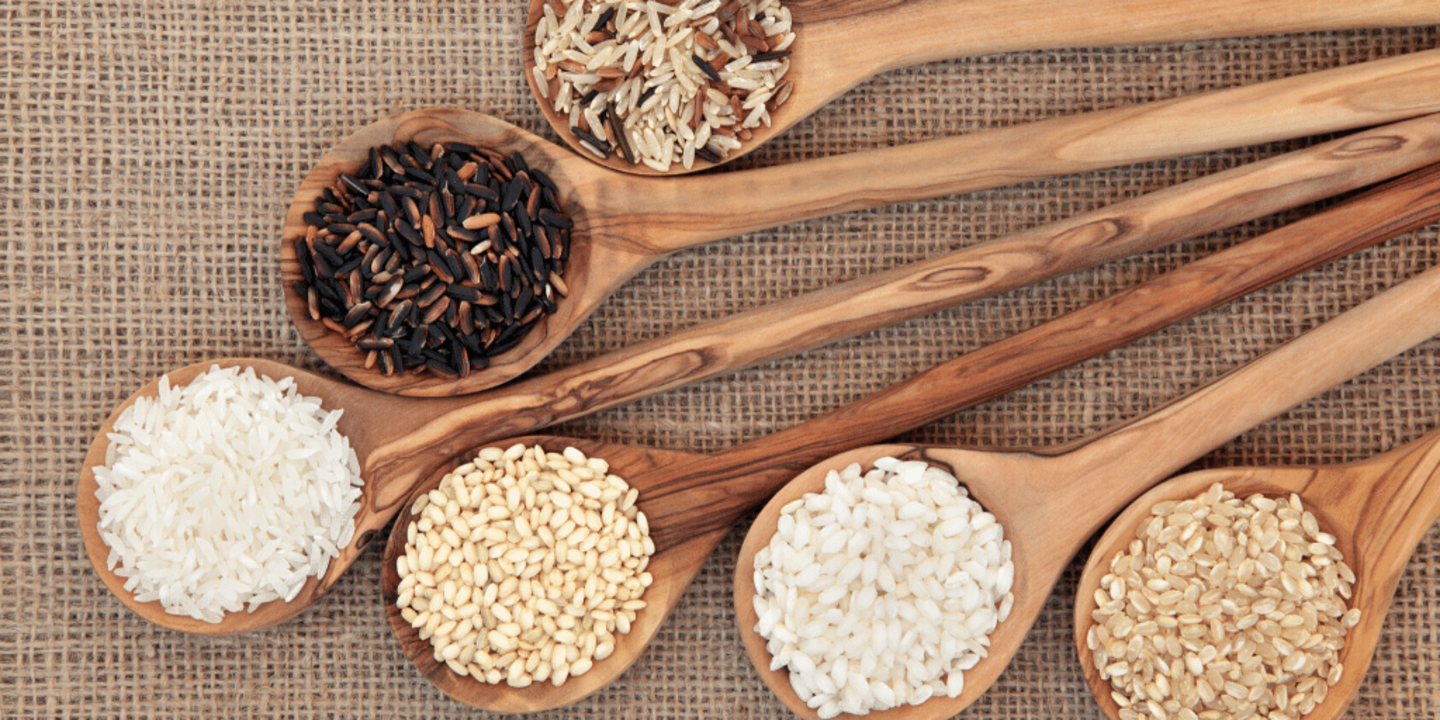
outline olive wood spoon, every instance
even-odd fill
[[[999,395],[1294,273],[1281,268],[1294,260],[1284,250],[1312,242],[1328,245],[1333,237],[1389,237],[1440,219],[1440,169],[1433,168],[1395,182],[1386,189],[1231,248],[1111,297],[946,363],[860,401],[788,429],[714,455],[697,455],[561,438],[506,440],[495,445],[538,442],[553,451],[569,444],[609,461],[612,469],[640,491],[639,508],[646,513],[657,551],[650,564],[656,582],[646,593],[647,605],[609,658],[559,687],[543,682],[521,689],[489,685],[459,676],[439,662],[395,607],[399,579],[394,560],[403,552],[407,521],[396,522],[386,550],[382,581],[391,626],[404,651],[425,677],[453,698],[476,707],[505,712],[530,712],[561,706],[591,694],[621,674],[642,652],[701,565],[736,521],[809,466],[837,452],[883,439]],[[402,507],[437,486],[447,471],[472,459],[474,449],[457,455],[411,489]],[[1382,210],[1373,200],[1406,198]]]
[[[1101,47],[1314,31],[1418,25],[1440,22],[1440,9],[1427,0],[1368,0],[1346,3],[1298,3],[1285,0],[1238,0],[1202,5],[1156,0],[1013,0],[1001,3],[947,0],[799,0],[782,3],[790,10],[794,35],[786,80],[794,87],[787,101],[771,111],[771,123],[752,129],[753,136],[725,159],[724,163],[748,153],[870,77],[899,68],[953,58],[1009,52],[1077,47]],[[554,0],[531,0],[523,43],[524,74],[536,100],[556,134],[581,156],[616,170],[643,175],[679,175],[717,166],[698,157],[689,171],[676,161],[665,174],[643,164],[633,165],[614,151],[602,161],[584,147],[570,128],[569,115],[559,115],[554,108],[555,81],[542,93],[534,73],[537,29],[548,1],[562,19],[566,9]]]
[[[322,397],[326,406],[349,409],[339,426],[356,450],[367,485],[355,539],[319,580],[307,585],[296,602],[268,604],[253,614],[232,614],[217,626],[165,613],[157,603],[137,603],[105,564],[108,552],[95,533],[98,516],[92,467],[102,463],[115,417],[138,396],[155,396],[158,378],[119,406],[98,433],[82,469],[77,506],[90,560],[107,585],[129,608],[158,625],[196,634],[227,635],[264,629],[298,614],[336,582],[371,538],[399,510],[400,501],[429,471],[478,443],[531,431],[775,357],[871,330],[955,303],[984,296],[1118,256],[1200,234],[1365,185],[1408,170],[1419,162],[1440,162],[1440,117],[1429,116],[1372,130],[1221,173],[1000,240],[971,247],[940,258],[862,278],[643,343],[473,398],[408,399],[338,383],[273,361],[238,359],[217,361],[222,365],[248,365],[271,377],[294,376],[302,393]],[[1379,235],[1320,233],[1313,238],[1297,233],[1277,256],[1286,258],[1296,269],[1383,239]],[[1407,198],[1397,196],[1384,210],[1358,209],[1358,219],[1330,225],[1351,228],[1375,211],[1404,216]],[[208,361],[169,373],[171,384],[182,385],[209,366]]]
[[[1126,546],[1151,508],[1162,500],[1196,497],[1217,481],[1241,498],[1256,494],[1282,497],[1297,493],[1308,511],[1314,513],[1323,531],[1333,535],[1346,563],[1357,574],[1348,607],[1361,609],[1360,623],[1349,631],[1339,658],[1344,668],[1340,680],[1311,712],[1307,713],[1304,720],[1332,720],[1342,715],[1360,688],[1379,640],[1385,616],[1409,559],[1440,513],[1440,431],[1433,431],[1410,443],[1364,461],[1317,467],[1223,468],[1190,473],[1165,481],[1136,499],[1113,521],[1097,543],[1081,575],[1075,609],[1075,629],[1082,668],[1099,704],[1111,718],[1118,718],[1118,706],[1110,694],[1109,682],[1100,678],[1085,642],[1095,608],[1093,595],[1113,556]]]
[[[302,182],[283,225],[281,251],[282,288],[292,320],[307,343],[328,364],[358,383],[396,394],[444,396],[478,391],[512,379],[537,364],[623,283],[659,258],[687,247],[785,223],[906,200],[940,196],[1040,178],[1224,148],[1382,124],[1440,111],[1440,49],[1250,86],[1045,121],[1010,128],[751,171],[678,178],[646,178],[616,174],[581,159],[562,148],[494,118],[464,110],[424,110],[393,117],[363,128],[328,153]],[[519,344],[463,379],[447,380],[435,374],[386,375],[365,365],[365,354],[308,315],[307,303],[291,287],[302,276],[293,245],[306,234],[304,216],[324,189],[365,163],[370,147],[411,139],[423,145],[457,139],[505,152],[520,151],[530,166],[546,172],[561,189],[561,203],[574,221],[571,258],[564,279],[569,294]]]
[[[772,670],[765,640],[753,630],[758,620],[754,607],[754,555],[772,540],[782,506],[810,492],[823,492],[826,473],[857,463],[868,468],[881,456],[923,460],[951,471],[984,508],[995,515],[1012,545],[1014,603],[1009,616],[989,636],[989,655],[964,674],[963,692],[956,698],[935,697],[917,706],[907,706],[869,715],[876,718],[946,718],[962,711],[990,687],[1009,663],[1070,559],[1108,518],[1158,481],[1253,427],[1440,332],[1440,269],[1432,269],[1169,405],[1101,434],[1049,449],[980,451],[972,449],[886,445],[862,448],[830,458],[801,473],[764,507],[748,532],[737,561],[735,593],[736,620],[748,653],[764,681],[790,709],[806,719],[819,717],[794,693],[786,669]]]

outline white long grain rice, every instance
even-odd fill
[[[310,576],[322,576],[330,561],[353,537],[361,490],[358,460],[345,437],[334,429],[342,411],[323,411],[318,400],[298,394],[292,377],[277,382],[246,369],[212,367],[184,387],[172,388],[166,376],[161,379],[158,398],[141,398],[117,418],[104,465],[95,467],[100,535],[110,549],[108,564],[140,602],[160,601],[167,612],[215,623],[226,613],[255,608],[269,600],[292,600]]]

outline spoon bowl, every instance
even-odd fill
[[[1227,468],[1188,473],[1163,482],[1138,498],[1116,517],[1096,544],[1081,575],[1075,606],[1075,637],[1081,665],[1096,700],[1109,717],[1119,719],[1119,706],[1111,695],[1111,684],[1100,676],[1086,642],[1095,609],[1094,595],[1114,556],[1124,550],[1154,505],[1164,500],[1195,498],[1217,481],[1241,499],[1257,493],[1274,497],[1300,496],[1306,510],[1316,515],[1321,531],[1334,535],[1338,551],[1357,576],[1347,606],[1361,609],[1360,624],[1349,630],[1339,658],[1344,670],[1323,701],[1304,717],[1308,720],[1332,720],[1342,715],[1359,689],[1377,645],[1385,616],[1409,557],[1440,514],[1440,431],[1431,433],[1406,445],[1364,461],[1320,467]]]
[[[897,444],[870,446],[839,454],[801,473],[783,487],[760,511],[747,533],[737,559],[734,584],[734,609],[743,644],[762,680],[789,709],[803,717],[818,718],[818,714],[801,699],[792,686],[787,668],[771,669],[767,641],[752,629],[760,622],[753,603],[757,590],[754,584],[754,556],[772,541],[783,506],[810,493],[823,493],[827,473],[857,463],[867,470],[883,457],[924,461],[962,478],[972,498],[996,517],[1011,545],[1016,578],[1012,591],[1016,598],[1048,594],[1048,587],[1033,588],[1038,575],[1029,568],[1036,564],[1035,552],[1048,553],[1054,549],[1028,541],[1035,536],[1021,528],[1028,509],[1017,503],[1018,497],[1007,492],[1003,479],[967,476],[962,451]],[[954,698],[936,695],[917,706],[901,706],[883,711],[872,711],[864,717],[878,719],[937,720],[953,716],[976,701],[995,682],[1024,639],[1031,622],[1016,617],[1016,610],[988,636],[990,656],[965,673],[965,682],[961,694]]]
[[[593,179],[585,166],[552,144],[511,125],[482,114],[455,110],[427,110],[388,118],[361,129],[328,152],[301,182],[282,227],[281,272],[287,308],[302,337],[324,361],[351,379],[374,388],[400,394],[423,395],[447,395],[458,383],[433,375],[410,373],[385,375],[376,368],[366,368],[366,353],[309,315],[307,300],[291,286],[303,278],[295,244],[306,235],[308,225],[303,215],[314,210],[316,201],[326,189],[334,186],[342,173],[354,173],[367,164],[372,147],[413,141],[427,148],[436,143],[465,142],[506,154],[521,153],[528,165],[552,177],[560,191],[558,200],[581,228],[575,235],[585,236],[586,208],[596,206],[595,198],[582,198],[583,190]],[[594,244],[582,240],[573,242],[564,281],[570,294],[556,306],[556,312],[535,326],[513,349],[496,359],[481,374],[509,379],[537,362],[564,337],[549,341],[552,332],[577,325],[594,305],[593,297],[606,295],[603,281],[597,289],[592,261]],[[517,368],[512,365],[516,358],[526,364]],[[602,254],[598,262],[615,262]]]
[[[750,171],[675,178],[643,177],[614,173],[516,127],[483,114],[454,109],[421,110],[388,118],[361,129],[326,154],[300,185],[284,222],[280,252],[282,287],[291,318],[301,336],[326,363],[356,383],[394,394],[440,397],[471,393],[504,383],[529,370],[582,324],[621,284],[667,254],[697,245],[787,223],[902,201],[936,197],[1059,175],[1295,137],[1380,125],[1440,111],[1440,49],[1229,90],[1061,118],[997,130]],[[569,291],[515,346],[464,377],[449,380],[435,374],[386,375],[366,365],[366,354],[309,316],[307,302],[293,288],[303,275],[294,244],[306,237],[305,213],[342,172],[355,172],[368,161],[369,148],[413,140],[423,146],[442,141],[460,141],[506,154],[517,151],[558,185],[560,204],[573,221],[570,257],[563,280]],[[1381,144],[1345,153],[1385,151]],[[1309,109],[1324,104],[1326,113]]]
[[[135,594],[124,588],[125,580],[108,568],[109,548],[99,534],[99,502],[96,496],[98,487],[93,468],[104,465],[109,444],[108,436],[122,412],[142,397],[155,398],[159,395],[160,377],[140,389],[116,408],[99,430],[84,460],[78,485],[77,510],[82,538],[91,563],[108,589],[128,608],[156,625],[197,635],[224,636],[268,628],[292,618],[327,590],[339,576],[333,573],[320,578],[310,577],[292,602],[273,601],[261,604],[255,611],[226,613],[221,623],[209,623],[186,616],[168,614],[158,601],[138,602]],[[255,358],[240,358],[192,364],[165,374],[173,388],[183,386],[214,365],[250,367],[258,374],[277,379],[288,376],[295,379],[298,391],[303,395],[322,397],[325,410],[333,409],[334,392],[345,387],[331,380],[295,369],[283,364]],[[364,510],[376,507],[377,499],[374,488],[367,484],[360,499],[362,510],[356,521],[356,536],[349,547],[362,548],[383,527],[384,521]],[[370,447],[371,435],[363,425],[362,415],[347,411],[335,426],[348,439],[359,457],[365,457]],[[343,565],[353,561],[356,550]],[[332,561],[332,568],[342,562]]]
[[[1011,545],[1015,569],[1012,612],[991,635],[990,653],[966,673],[963,692],[958,698],[933,697],[919,705],[892,709],[893,717],[939,718],[955,715],[979,697],[1002,672],[1037,617],[1067,562],[1105,521],[1158,481],[1259,423],[1439,332],[1440,317],[1423,328],[1404,327],[1440,303],[1440,269],[1432,269],[1169,405],[1096,436],[1051,449],[989,451],[902,446],[862,448],[822,462],[800,474],[767,505],[749,531],[737,562],[734,602],[739,630],[757,671],[785,705],[801,717],[819,718],[792,689],[787,673],[768,670],[772,657],[755,628],[754,555],[772,540],[782,505],[822,486],[825,473],[858,461],[864,466],[885,455],[924,460],[948,468],[984,508],[996,515]],[[875,418],[877,413],[860,411],[849,414]]]
[[[904,67],[960,57],[1017,51],[1172,42],[1283,33],[1428,24],[1440,21],[1440,12],[1426,3],[1376,0],[1348,3],[1277,3],[1272,0],[1238,0],[1218,6],[1184,6],[1158,0],[1014,0],[1000,4],[957,3],[950,0],[869,0],[842,2],[831,0],[792,0],[782,4],[790,10],[795,39],[790,47],[788,81],[793,88],[787,101],[770,111],[770,122],[752,129],[752,137],[726,156],[723,164],[749,153],[873,75]],[[556,0],[531,0],[522,42],[524,76],[554,133],[582,157],[619,171],[643,175],[677,175],[710,169],[718,165],[698,158],[688,170],[677,161],[665,172],[629,162],[616,150],[601,160],[584,147],[571,129],[568,115],[558,114],[550,88],[542,90],[535,76],[537,31],[547,3],[563,18],[565,6]]]
[[[453,672],[446,664],[435,660],[433,647],[402,617],[396,605],[400,580],[395,560],[405,555],[408,526],[412,518],[408,509],[415,499],[435,488],[454,467],[454,463],[430,475],[406,500],[405,509],[392,528],[384,553],[382,588],[389,624],[402,649],[424,677],[450,697],[475,707],[506,713],[534,712],[571,704],[591,695],[622,674],[638,657],[662,624],[669,608],[675,607],[689,582],[710,555],[700,544],[659,545],[646,568],[655,579],[642,598],[649,604],[639,612],[628,633],[615,635],[617,642],[612,656],[596,662],[590,672],[570,678],[560,687],[548,681],[534,683],[524,688],[494,685]],[[518,443],[557,452],[572,446],[592,457],[606,459],[640,494],[636,505],[649,518],[662,523],[666,520],[647,499],[659,489],[654,486],[655,470],[698,457],[694,455],[557,436],[530,436],[503,441],[504,448]]]

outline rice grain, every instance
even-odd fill
[[[772,541],[755,556],[756,632],[767,640],[773,668],[789,667],[792,688],[823,719],[843,713],[857,715],[923,701],[937,694],[958,697],[964,687],[963,674],[984,656],[988,636],[1013,607],[1011,548],[994,516],[970,499],[953,475],[923,462],[883,458],[866,474],[857,463],[827,476],[824,493],[811,493],[783,507]]]
[[[677,160],[688,170],[697,156],[718,161],[741,145],[736,136],[771,122],[770,114],[790,96],[788,48],[794,39],[789,12],[778,0],[680,0],[674,4],[652,0],[558,0],[546,7],[536,27],[533,75],[542,96],[559,116],[568,118],[571,131],[586,150],[604,158],[617,148],[628,162],[666,171]],[[552,68],[560,84],[551,92]]]
[[[1348,628],[1359,621],[1359,610],[1345,608],[1354,577],[1333,545],[1321,541],[1317,519],[1304,509],[1298,496],[1279,499],[1256,495],[1241,501],[1217,483],[1192,501],[1157,503],[1126,550],[1113,557],[1097,596],[1087,640],[1095,666],[1110,683],[1123,720],[1262,717],[1274,720],[1298,719],[1319,704],[1343,673],[1339,658]],[[1214,569],[1206,574],[1190,571],[1206,566]]]
[[[331,560],[353,539],[362,483],[357,459],[346,438],[334,429],[343,411],[323,411],[319,399],[299,395],[292,377],[274,381],[249,369],[212,367],[182,387],[174,387],[162,376],[157,398],[140,398],[116,418],[104,465],[93,468],[100,505],[99,535],[110,549],[107,564],[140,602],[160,601],[166,612],[218,624],[227,612],[252,611],[265,602],[294,599],[310,576],[322,577]]]

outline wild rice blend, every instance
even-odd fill
[[[794,40],[789,11],[776,0],[686,0],[673,4],[652,0],[548,0],[535,32],[533,80],[557,114],[568,117],[569,130],[582,145],[602,159],[616,151],[632,165],[641,163],[663,172],[677,162],[689,170],[696,158],[718,163],[749,139],[754,128],[770,124],[770,112],[788,100],[792,87],[784,78],[790,67],[789,49]]]

